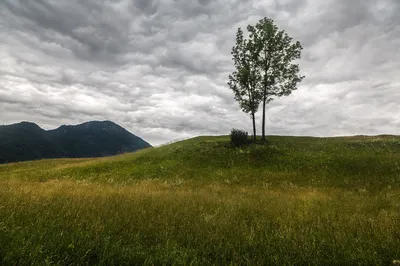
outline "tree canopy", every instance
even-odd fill
[[[254,140],[256,135],[255,116],[260,104],[262,104],[262,140],[265,140],[265,125],[266,105],[276,97],[280,97],[290,95],[292,91],[297,89],[297,86],[305,77],[299,74],[300,70],[299,65],[293,62],[294,61],[301,58],[302,47],[299,41],[294,42],[292,38],[283,30],[279,30],[272,19],[267,18],[263,18],[255,25],[248,25],[247,30],[249,34],[248,39],[244,38],[242,29],[238,28],[235,45],[232,49],[232,57],[235,67],[235,71],[230,75],[228,84],[235,94],[235,98],[239,103],[243,111],[251,114],[253,125],[253,134]]]
[[[236,70],[230,75],[228,84],[235,94],[235,98],[239,103],[243,111],[251,114],[253,125],[253,133],[254,141],[256,136],[255,115],[259,107],[260,100],[259,87],[261,79],[255,56],[250,48],[250,44],[243,36],[243,31],[239,28],[236,35],[236,43],[231,52]]]

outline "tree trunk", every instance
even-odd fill
[[[256,130],[255,117],[255,113],[253,110],[252,115],[253,129],[253,140],[256,141]]]
[[[263,88],[264,86],[263,95],[263,105],[262,124],[262,136],[261,141],[264,142],[266,141],[265,132],[265,117],[266,107],[267,95],[268,79],[268,71],[270,66],[270,62],[268,59],[267,63],[264,68],[265,73],[264,76],[264,81]],[[267,53],[264,49],[264,58],[267,58]]]
[[[263,106],[262,123],[262,136],[261,140],[264,142],[266,140],[265,135],[265,117],[266,101],[266,89],[264,90],[263,101]]]
[[[256,131],[255,118],[254,101],[252,93],[252,91],[251,91],[249,86],[247,87],[248,89],[249,99],[251,111],[251,115],[253,124],[253,139],[255,142],[256,138]]]

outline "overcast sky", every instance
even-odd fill
[[[280,28],[302,43],[304,49],[300,64],[305,80],[291,96],[276,99],[267,106],[267,134],[325,136],[365,134],[400,134],[400,0],[159,0],[0,0],[0,124],[9,124],[24,121],[31,121],[46,129],[52,129],[64,124],[77,124],[92,120],[111,120],[154,145],[177,139],[206,134],[228,134],[232,127],[251,130],[251,121],[249,115],[242,113],[226,83],[233,66],[230,53],[238,26],[244,28],[264,17],[271,17]]]

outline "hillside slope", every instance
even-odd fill
[[[0,163],[33,160],[45,158],[71,158],[94,157],[108,156],[126,152],[132,152],[144,148],[151,147],[151,145],[114,123],[109,121],[93,121],[74,126],[62,126],[54,130],[47,131],[42,129],[34,123],[24,122],[16,124],[4,126],[0,126]]]
[[[235,149],[230,146],[228,137],[220,137],[199,137],[175,143],[162,147],[144,150],[139,152],[112,157],[74,160],[49,160],[5,166],[0,167],[0,178],[12,177],[14,170],[19,174],[26,169],[30,169],[26,173],[31,179],[66,179],[88,179],[98,182],[108,182],[111,177],[113,182],[127,184],[145,180],[159,180],[169,182],[211,182],[232,184],[259,185],[270,185],[277,186],[288,182],[296,185],[307,186],[371,187],[375,189],[387,186],[400,187],[400,137],[394,136],[320,138],[306,137],[289,137],[269,136],[270,144],[265,146],[255,145],[240,149]]]
[[[229,146],[229,137],[218,137],[200,137],[164,146],[111,157],[74,159],[57,159],[23,162],[0,165],[0,265],[262,265],[390,265],[400,257],[400,136],[323,138],[270,136],[268,146],[256,145],[240,149]]]

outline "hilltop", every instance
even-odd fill
[[[97,157],[114,155],[126,152],[133,152],[145,148],[152,147],[149,143],[129,132],[120,126],[110,121],[92,121],[77,125],[63,125],[56,129],[46,131],[34,123],[24,122],[10,125],[0,126],[0,163],[34,160],[48,158],[70,158]]]
[[[400,171],[400,137],[387,135],[369,137],[365,136],[328,138],[306,137],[291,137],[269,136],[270,145],[253,145],[242,148],[231,148],[228,136],[212,137],[198,137],[164,146],[112,157],[93,159],[46,160],[37,162],[29,162],[0,168],[0,177],[2,171],[7,171],[7,176],[13,176],[13,169],[20,171],[27,167],[32,170],[29,174],[30,178],[37,179],[55,178],[60,179],[85,179],[90,176],[91,181],[104,182],[112,178],[114,183],[132,184],[138,181],[147,180],[157,180],[169,182],[180,180],[180,182],[211,182],[246,185],[278,184],[290,182],[297,185],[308,186],[370,187],[374,189],[387,186],[398,187],[400,183],[399,175]]]

